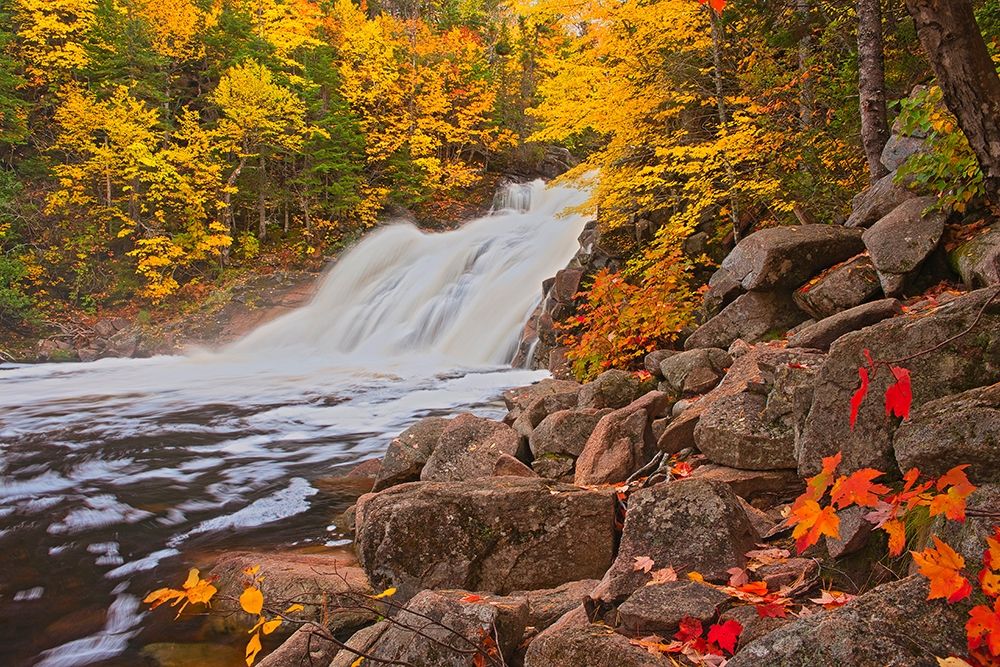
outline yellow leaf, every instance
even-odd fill
[[[705,582],[704,581],[704,577],[699,573],[694,571],[687,574],[689,580],[701,583]]]
[[[278,618],[264,623],[262,629],[265,636],[270,634],[281,625],[282,619]]]
[[[355,661],[351,663],[351,667],[360,667],[360,666],[363,662],[365,658],[363,656],[359,657],[355,660]]]
[[[189,589],[195,586],[198,582],[200,578],[199,574],[199,570],[195,568],[191,568],[187,578],[183,585],[183,589]]]
[[[244,568],[243,573],[248,576],[253,576],[258,573],[260,569],[260,565],[256,565]]]
[[[248,643],[246,647],[246,663],[248,666],[252,665],[258,653],[262,650],[262,646],[259,634],[255,634]]]
[[[372,599],[380,599],[390,597],[394,595],[397,591],[397,588],[391,587],[376,595],[372,596]]]
[[[250,614],[260,614],[263,606],[263,596],[260,590],[253,587],[249,587],[240,595],[240,603],[243,610]]]
[[[285,611],[285,613],[290,613],[303,610],[304,608],[302,604],[295,603],[289,606]]]

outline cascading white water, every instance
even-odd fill
[[[318,480],[336,465],[380,455],[390,438],[422,416],[469,411],[496,417],[503,411],[497,400],[502,390],[543,378],[545,374],[508,367],[521,328],[539,298],[540,282],[564,266],[574,254],[583,219],[558,212],[584,201],[585,192],[535,183],[511,187],[498,196],[491,214],[450,232],[428,235],[405,223],[390,224],[366,237],[332,267],[312,302],[219,351],[148,359],[107,359],[90,363],[0,367],[0,550],[13,560],[0,569],[0,602],[0,624],[12,637],[0,643],[0,663],[73,667],[107,659],[124,652],[144,621],[136,600],[199,563],[188,549],[337,545],[345,537],[329,519],[336,501]],[[105,627],[99,632],[26,647],[20,638],[41,636],[33,630],[59,621],[57,609],[79,609],[81,589],[88,605],[108,611]]]
[[[506,187],[495,203],[503,207],[452,232],[426,235],[409,224],[393,224],[370,235],[332,269],[311,304],[254,332],[226,352],[279,355],[312,354],[349,354],[358,360],[398,360],[423,354],[460,364],[501,364],[509,361],[520,330],[537,300],[540,282],[567,263],[575,251],[574,243],[582,228],[581,216],[558,217],[560,210],[582,203],[582,191],[569,188],[547,188],[541,181]]]

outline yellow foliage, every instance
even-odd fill
[[[210,11],[203,10],[194,0],[135,0],[136,11],[149,23],[152,34],[153,48],[161,55],[179,61],[186,61],[201,57],[204,53],[204,45],[199,38],[202,33],[217,22],[219,6],[217,2]]]
[[[216,587],[208,580],[201,579],[198,569],[192,568],[189,572],[188,576],[181,589],[162,588],[152,592],[144,599],[144,603],[150,604],[152,609],[168,602],[173,606],[181,605],[176,617],[180,615],[189,604],[208,604],[217,591]]]
[[[88,60],[83,38],[93,23],[97,0],[15,0],[14,5],[22,56],[27,64],[27,71],[34,84],[48,84],[68,79],[73,71],[87,64]]]

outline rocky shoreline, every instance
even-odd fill
[[[978,489],[969,500],[970,517],[957,527],[934,519],[912,527],[908,548],[920,550],[934,534],[946,535],[969,563],[981,562],[981,544],[1000,508],[1000,274],[1000,241],[991,229],[957,247],[944,245],[946,217],[928,207],[935,202],[896,187],[891,175],[855,199],[854,212],[843,227],[810,225],[766,229],[743,239],[722,263],[705,296],[703,324],[688,337],[683,350],[653,351],[644,362],[650,378],[612,369],[585,385],[565,378],[565,352],[557,347],[550,323],[572,311],[577,286],[586,272],[615,261],[588,226],[576,261],[545,285],[546,297],[521,340],[521,359],[549,367],[557,377],[504,393],[507,415],[499,422],[467,414],[423,419],[392,440],[380,463],[367,462],[353,474],[368,475],[372,488],[339,521],[354,528],[358,566],[326,569],[263,553],[251,556],[269,575],[262,587],[267,599],[290,599],[307,587],[307,622],[259,664],[266,666],[376,664],[555,667],[678,665],[658,647],[697,626],[741,629],[724,656],[687,655],[696,664],[819,666],[863,665],[928,666],[966,651],[963,627],[971,602],[927,601],[927,585],[907,555],[890,559],[885,538],[862,519],[858,506],[839,511],[840,533],[793,557],[788,510],[824,457],[841,452],[844,473],[874,467],[891,481],[912,466],[934,476],[962,463]],[[862,404],[855,429],[849,421],[850,405],[866,355],[905,364],[912,375],[912,412],[906,421],[887,416],[878,400]],[[793,613],[769,613],[724,590],[736,582],[778,592]],[[896,136],[885,150],[894,165],[902,152],[921,150],[920,138]],[[232,558],[215,567],[220,581],[235,581],[247,558]],[[893,380],[885,372],[871,378],[871,394],[882,395]],[[954,287],[926,292],[924,287],[950,278]]]

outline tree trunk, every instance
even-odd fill
[[[813,40],[810,22],[810,0],[797,0],[796,9],[803,33],[799,41],[799,62],[800,84],[799,114],[801,129],[806,130],[812,126],[812,120],[814,101],[813,81],[809,70],[813,47]]]
[[[885,84],[881,0],[857,0],[858,25],[859,83],[861,126],[861,137],[869,168],[869,174],[873,182],[886,175],[888,171],[881,161],[881,154],[889,138],[889,129],[887,119]]]
[[[718,16],[714,10],[706,5],[706,9],[709,13],[713,48],[713,70],[718,118],[720,128],[727,124],[729,119],[725,95],[725,85],[723,67],[723,44],[724,40],[723,29]],[[737,244],[741,239],[741,232],[739,222],[739,215],[737,203],[734,197],[730,194],[730,215],[734,240]],[[736,184],[736,176],[728,156],[723,153],[722,158],[725,165],[729,188]]]
[[[265,161],[262,153],[259,157],[258,194],[259,233],[259,240],[264,241],[266,237],[266,212],[265,189]]]
[[[992,204],[1000,206],[1000,81],[977,23],[969,0],[906,0],[907,9],[914,20],[920,41],[941,87],[945,104],[957,118],[959,126],[969,141],[984,174],[984,185],[987,197]]]

